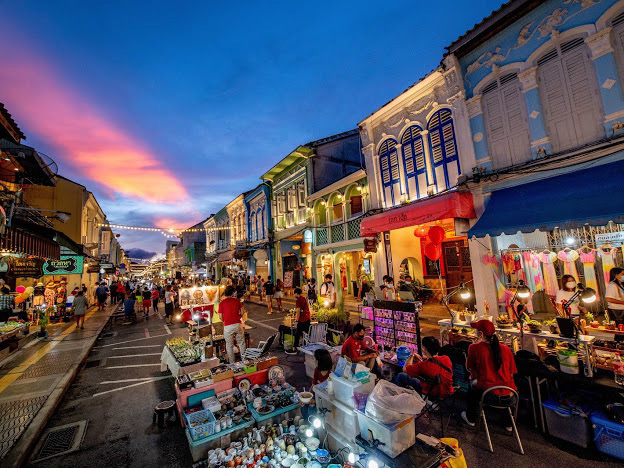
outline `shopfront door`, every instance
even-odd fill
[[[458,286],[463,282],[469,289],[473,290],[473,298],[474,296],[474,289],[472,283],[472,269],[470,261],[470,255],[467,240],[458,240],[456,241],[443,242],[442,246],[443,250],[444,269],[445,271],[447,292]],[[458,302],[458,296],[454,295],[451,299],[451,302]]]

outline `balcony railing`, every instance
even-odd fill
[[[358,217],[360,218],[353,219],[345,223],[338,224],[328,227],[317,227],[315,231],[315,244],[316,246],[340,242],[347,240],[357,239],[361,237],[361,224],[363,217]]]
[[[340,225],[331,226],[331,241],[332,243],[341,242],[345,240],[345,231],[344,224],[340,224]]]
[[[348,239],[355,239],[361,237],[360,224],[361,226],[362,217],[359,218],[351,220],[347,223],[347,229]]]
[[[328,243],[328,229],[326,228],[317,228],[316,231],[316,245],[324,245]]]

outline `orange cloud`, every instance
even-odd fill
[[[11,65],[0,67],[0,87],[3,91],[2,98],[26,135],[36,133],[43,141],[47,141],[60,151],[53,158],[67,161],[82,172],[85,176],[113,192],[155,203],[174,203],[188,200],[189,196],[183,184],[143,145],[112,121],[99,113],[95,105],[60,79],[46,63],[26,51],[19,51],[23,53],[11,61]]]

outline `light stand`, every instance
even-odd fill
[[[596,301],[596,293],[593,288],[585,287],[585,285],[579,282],[577,285],[577,290],[573,296],[562,305],[563,313],[566,314],[567,318],[571,320],[574,326],[575,334],[575,343],[578,348],[580,330],[578,325],[574,321],[571,317],[571,313],[568,312],[572,303],[578,298],[585,304],[590,304]]]
[[[460,298],[464,301],[470,299],[471,295],[471,291],[465,287],[463,281],[457,288],[446,295],[441,299],[446,308],[451,318],[451,330],[454,325],[454,316],[448,304],[451,297],[457,293],[459,293]]]

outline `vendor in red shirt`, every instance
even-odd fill
[[[452,367],[452,363],[448,356],[437,356],[440,349],[440,343],[435,337],[427,336],[422,339],[422,345],[424,349],[425,358],[416,354],[409,357],[403,368],[403,372],[399,373],[395,380],[396,384],[402,387],[411,387],[416,389],[419,393],[428,395],[434,398],[445,398],[453,393]]]
[[[365,327],[359,323],[354,326],[351,336],[344,342],[342,349],[342,355],[348,357],[353,364],[359,362],[371,369],[372,369],[375,363],[375,358],[379,355],[374,351],[363,347],[363,340],[365,333]]]
[[[223,322],[224,328],[224,336],[229,363],[235,363],[234,342],[236,341],[242,358],[246,349],[244,331],[242,318],[244,313],[242,302],[237,298],[233,297],[237,290],[232,286],[226,286],[224,293],[225,299],[221,300],[218,307],[218,312],[219,316]]]
[[[505,344],[500,344],[493,323],[488,320],[481,320],[470,325],[478,330],[477,334],[479,341],[469,346],[466,366],[470,373],[472,381],[468,391],[467,400],[467,411],[462,412],[461,416],[468,425],[474,426],[479,417],[479,404],[483,392],[489,388],[497,386],[504,386],[516,389],[513,375],[517,373],[513,352]],[[508,391],[498,389],[488,394],[488,403],[504,405],[508,404],[514,396]],[[504,414],[507,431],[512,432],[512,425],[507,411]]]
[[[297,310],[297,326],[295,334],[294,348],[297,350],[299,345],[300,340],[304,332],[308,334],[310,327],[310,321],[311,319],[308,300],[302,295],[302,288],[297,287],[294,291],[296,300],[295,307]]]

